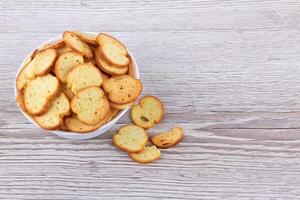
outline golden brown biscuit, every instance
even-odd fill
[[[32,61],[24,68],[24,71],[26,78],[30,79],[34,79],[37,76],[45,75],[46,74],[50,72],[51,72],[57,56],[57,52],[53,49],[47,49],[45,50],[40,52],[36,54]]]
[[[70,114],[70,105],[69,101],[65,95],[66,94],[61,93],[58,97],[52,100],[47,111],[47,112],[42,115],[38,116],[35,116],[34,119],[41,127],[45,129],[52,130],[58,129],[61,125],[63,121],[62,120],[64,116]]]
[[[75,52],[67,52],[61,55],[60,55],[55,64],[55,74],[58,79],[65,84],[67,75],[69,73],[71,69],[73,69],[76,65],[81,64],[85,61],[84,60],[83,56]]]
[[[131,111],[131,118],[134,123],[139,126],[146,129],[153,127],[155,124],[160,123],[161,119],[163,118],[164,112],[164,107],[162,102],[157,98],[153,96],[144,96],[137,105],[133,106],[132,110]]]
[[[58,56],[59,56],[67,52],[69,52],[74,51],[72,49],[65,45],[63,45],[63,46],[56,49],[56,50],[58,54]]]
[[[52,43],[43,45],[42,47],[38,48],[36,52],[34,53],[37,53],[47,49],[57,49],[64,46],[65,44],[63,40],[64,39],[60,39]]]
[[[24,101],[26,109],[31,115],[40,115],[46,112],[49,101],[58,94],[59,94],[60,89],[59,88],[59,82],[57,78],[50,74],[44,76],[40,76],[29,82],[29,83],[24,90]]]
[[[72,99],[71,104],[71,108],[74,113],[77,114],[77,118],[82,122],[90,125],[94,125],[97,124],[106,117],[110,109],[109,103],[102,89],[98,87],[94,86],[90,86],[92,87],[85,88],[79,91],[77,95]]]
[[[132,159],[133,160],[139,163],[144,164],[150,163],[154,161],[159,159],[160,157],[160,150],[155,147],[157,146],[146,146],[141,152],[137,153],[129,153],[129,155]]]
[[[70,88],[73,93],[76,94],[82,89],[85,88],[92,86],[100,86],[102,83],[102,76],[100,70],[90,63],[85,63],[77,65],[71,69],[67,75],[66,81],[67,83],[68,88]]]
[[[83,41],[90,44],[94,45],[98,45],[98,44],[96,40],[96,35],[88,33],[78,32],[80,31],[74,31],[75,34]]]
[[[122,67],[123,66],[127,66],[130,62],[130,60],[128,56],[128,52],[125,46],[119,41],[115,38],[107,34],[101,33],[97,35],[96,39],[105,58],[107,60],[113,65]]]
[[[89,58],[93,57],[93,54],[91,49],[88,44],[81,40],[79,38],[75,33],[67,31],[65,31],[63,35],[63,39],[65,43],[68,47],[81,54]]]
[[[30,58],[24,65],[23,67],[17,76],[16,81],[16,86],[18,90],[22,90],[30,81],[31,80],[27,78],[25,74],[25,70],[26,68],[29,64],[31,60]]]
[[[183,129],[179,127],[175,127],[177,128],[172,128],[170,131],[161,133],[152,137],[151,138],[151,142],[156,146],[160,148],[168,148],[172,147],[176,145],[182,140],[183,136]]]
[[[128,66],[120,67],[118,67],[114,65],[107,62],[103,56],[100,49],[96,49],[95,54],[95,60],[98,67],[103,71],[109,74],[114,76],[126,74],[128,70]]]
[[[144,148],[147,143],[148,139],[148,137],[147,132],[143,129],[137,126],[133,125],[128,125],[121,127],[118,131],[113,137],[113,142],[118,148],[122,150],[130,153],[137,152],[141,152]]]
[[[97,124],[95,125],[89,125],[84,123],[77,119],[76,115],[65,119],[65,125],[67,129],[73,132],[83,133],[90,132],[91,132],[98,129],[99,128],[103,125],[107,123],[117,114],[117,110],[113,109],[110,109],[110,110],[106,117]]]
[[[106,93],[108,93],[110,101],[117,104],[125,104],[133,101],[141,94],[142,90],[142,84],[140,80],[135,79],[132,77],[128,75],[123,75],[119,76],[116,76],[109,79],[103,84],[103,88]]]

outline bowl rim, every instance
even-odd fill
[[[16,102],[20,112],[24,115],[26,119],[39,128],[43,130],[54,134],[60,137],[68,139],[81,140],[89,139],[102,135],[115,125],[120,118],[128,111],[130,107],[127,108],[123,110],[120,110],[119,112],[113,119],[96,130],[91,132],[84,133],[70,132],[72,131],[55,130],[53,131],[41,128],[32,118],[29,114],[25,113],[20,107],[18,103]],[[15,79],[14,85],[15,101],[20,92],[17,88],[16,85],[16,81],[17,77],[24,66],[24,65],[28,63],[30,58],[34,52],[35,51],[40,48],[48,44],[50,44],[62,39],[62,35],[60,34],[53,37],[52,37],[41,44],[39,45],[28,54],[19,66]],[[133,56],[128,49],[127,50],[132,62],[133,71],[133,75],[138,79],[140,78],[139,75],[139,69],[137,64]],[[96,35],[100,33],[87,31],[81,31],[79,32]],[[113,36],[114,38],[119,39],[112,34],[108,34]]]

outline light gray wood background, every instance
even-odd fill
[[[87,1],[61,0],[57,1],[17,0],[6,1],[0,0],[0,182],[0,199],[162,199],[282,199],[286,200],[300,199],[300,1],[296,0],[225,0],[186,1],[182,0],[124,1],[91,0]],[[178,125],[185,129],[185,140],[174,148],[163,150],[161,160],[149,165],[140,165],[131,161],[126,154],[116,149],[111,143],[111,135],[120,125],[131,123],[128,116],[123,117],[118,126],[107,134],[91,140],[81,141],[66,140],[36,128],[23,117],[16,105],[13,91],[15,74],[23,58],[36,46],[47,39],[69,29],[112,33],[121,39],[133,53],[139,65],[144,88],[143,94],[157,95],[165,102],[166,114],[162,123],[149,131],[151,135]]]

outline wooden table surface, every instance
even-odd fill
[[[300,0],[255,0],[220,0],[186,1],[182,0],[126,1],[100,1],[96,0],[82,1],[61,0],[57,1],[17,0],[6,1],[0,0],[0,143],[0,199],[81,199],[85,200],[98,199],[244,199],[300,199]],[[82,141],[66,140],[41,130],[27,121],[17,108],[14,95],[14,80],[19,65],[25,56],[38,44],[64,31],[65,30],[80,30],[112,33],[121,39],[133,53],[140,67],[141,77],[144,87],[143,95],[155,95],[162,99],[165,104],[166,114],[162,123],[149,131],[150,135],[177,126],[182,126],[185,131],[185,140],[174,148],[162,151],[162,159],[146,166],[132,162],[125,153],[118,150],[111,144],[111,136],[120,125],[131,123],[128,115],[123,117],[117,126],[108,133],[94,139]]]

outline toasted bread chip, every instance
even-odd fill
[[[69,101],[65,95],[66,94],[61,93],[59,96],[52,100],[47,111],[47,112],[42,115],[34,117],[34,119],[42,128],[50,130],[54,130],[59,128],[61,126],[62,122],[63,116],[66,115],[70,114],[70,105]]]
[[[67,85],[71,90],[74,94],[77,94],[79,90],[92,86],[100,86],[102,83],[102,76],[100,70],[90,63],[83,63],[73,67],[67,75],[66,82],[67,80]]]
[[[100,46],[100,48],[106,60],[113,64],[113,65],[122,67],[123,66],[127,66],[130,62],[130,60],[128,56],[128,52],[125,46],[119,41],[113,37],[109,35],[102,33],[101,33],[97,35],[96,39]]]
[[[56,76],[61,82],[65,83],[67,75],[71,69],[75,67],[76,65],[81,64],[85,61],[84,60],[83,56],[75,52],[67,52],[63,54],[57,59],[55,66],[55,72]]]
[[[76,95],[70,90],[72,89],[68,88],[66,84],[62,84],[60,85],[61,87],[61,91],[66,95],[69,100],[73,100],[71,99]]]
[[[92,125],[98,124],[101,120],[103,120],[108,113],[110,109],[109,103],[102,89],[98,87],[92,86],[91,87],[85,88],[79,91],[77,95],[72,99],[71,104],[71,108],[73,112],[77,114],[78,119],[82,122],[87,124]]]
[[[91,132],[98,129],[98,126],[96,125],[89,125],[84,123],[77,119],[77,117],[68,117],[70,118],[66,118],[64,123],[67,129],[73,132],[82,133]]]
[[[45,50],[40,52],[36,54],[32,61],[24,68],[24,71],[26,78],[30,79],[34,79],[37,75],[38,76],[44,75],[50,72],[55,61],[57,56],[57,52],[53,49],[47,49]]]
[[[144,148],[147,143],[148,139],[148,137],[147,132],[143,129],[137,126],[133,125],[127,125],[122,127],[118,130],[118,132],[113,137],[113,143],[120,149],[130,153],[137,152],[141,152]]]
[[[151,142],[156,146],[159,148],[168,148],[172,147],[176,145],[182,140],[183,136],[183,129],[179,127],[174,127],[176,128],[172,128],[170,131],[161,133],[152,137],[151,138]]]
[[[24,91],[24,101],[26,109],[31,115],[40,115],[46,112],[48,103],[51,99],[59,93],[59,82],[57,78],[50,74],[44,76],[40,76],[29,82],[27,86]]]
[[[64,39],[60,39],[52,43],[43,45],[42,47],[38,48],[36,53],[43,51],[47,49],[56,49],[64,46],[65,44],[63,40]]]
[[[103,88],[105,92],[109,94],[109,100],[114,103],[119,104],[125,104],[133,101],[141,94],[142,90],[142,84],[140,80],[135,79],[132,77],[128,75],[122,75],[120,76],[116,76],[109,79],[103,84]]]
[[[84,123],[77,119],[76,115],[65,119],[65,123],[64,123],[67,129],[74,132],[83,133],[90,132],[95,130],[99,128],[103,125],[109,122],[118,112],[117,110],[113,109],[111,109],[105,118],[98,123],[99,124],[93,125],[89,125]]]
[[[132,106],[134,104],[134,100],[133,102],[131,102],[124,104],[118,104],[111,102],[110,101],[110,105],[113,109],[114,108],[118,110],[122,110]]]
[[[96,35],[89,33],[85,33],[77,31],[74,31],[75,34],[83,41],[90,44],[94,45],[98,45],[97,41],[96,40]]]
[[[22,90],[29,82],[31,80],[27,78],[25,74],[25,70],[26,68],[29,64],[31,60],[32,59],[28,59],[23,66],[23,67],[17,76],[16,81],[16,86],[18,90]]]
[[[95,60],[98,67],[103,71],[109,74],[114,76],[118,75],[122,75],[128,72],[128,66],[125,66],[121,68],[107,62],[104,58],[100,50],[98,48],[95,52]]]
[[[24,97],[22,93],[19,93],[16,98],[16,101],[18,105],[23,112],[27,112],[24,102]]]
[[[63,40],[64,39],[61,39],[57,41],[49,44],[46,44],[39,48],[34,51],[31,56],[32,60],[36,55],[36,54],[41,52],[47,49],[55,49],[56,51],[61,48],[65,46],[65,44]]]
[[[103,125],[109,122],[117,115],[119,111],[113,108],[110,108],[109,112],[103,120],[102,119],[100,123],[97,124],[99,125],[98,128]]]
[[[164,112],[164,107],[162,102],[157,98],[153,96],[144,96],[137,105],[133,106],[131,113],[131,118],[132,120],[136,125],[146,129],[153,127],[155,124],[160,123],[161,119],[163,118]]]
[[[160,150],[155,147],[157,146],[146,146],[143,150],[142,152],[136,153],[129,153],[129,155],[132,159],[133,160],[139,163],[144,164],[150,163],[154,161],[159,159],[160,157]]]
[[[88,44],[81,40],[79,38],[75,33],[67,31],[65,31],[63,35],[63,39],[65,43],[68,47],[89,58],[93,57],[93,54],[91,49]]]
[[[63,46],[56,49],[57,52],[59,56],[65,53],[73,51],[72,49],[65,45],[63,45]]]

